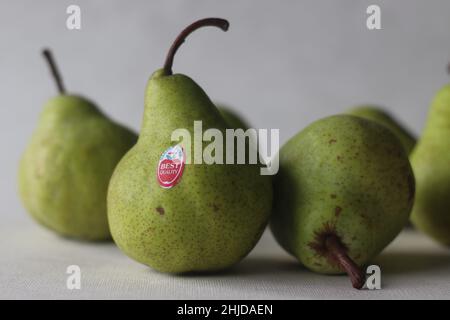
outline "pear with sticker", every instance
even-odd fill
[[[195,271],[210,271],[226,268],[240,261],[255,246],[267,224],[272,205],[272,188],[270,176],[260,175],[260,165],[240,164],[199,164],[191,160],[188,164],[189,145],[186,141],[172,142],[172,133],[178,129],[185,129],[194,137],[194,122],[201,122],[203,130],[217,128],[225,137],[225,129],[231,127],[225,121],[216,107],[198,84],[185,75],[171,73],[174,54],[190,33],[201,27],[214,26],[227,31],[228,21],[216,17],[197,21],[183,30],[172,45],[163,68],[154,72],[148,82],[145,94],[145,108],[140,136],[136,145],[126,154],[117,167],[110,182],[108,197],[108,218],[113,239],[122,251],[132,258],[159,271],[173,273],[181,273]],[[202,150],[209,144],[201,141]]]

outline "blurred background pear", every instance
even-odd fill
[[[137,137],[135,133],[108,118],[93,102],[81,96],[66,93],[62,80],[49,50],[44,50],[43,54],[49,65],[60,93],[45,104],[36,128],[20,162],[19,171],[19,192],[23,203],[30,215],[43,225],[64,236],[87,240],[105,240],[110,238],[106,209],[106,197],[109,180],[117,163],[128,149],[136,142]]]

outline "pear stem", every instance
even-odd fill
[[[167,55],[164,66],[164,70],[166,75],[172,75],[172,70],[173,60],[176,53],[178,49],[188,36],[194,31],[202,27],[213,26],[222,29],[223,31],[227,31],[229,27],[229,23],[227,20],[219,18],[205,18],[207,19],[202,19],[195,22],[190,25],[183,30],[178,36],[173,43]]]
[[[52,54],[50,50],[45,48],[42,52],[42,53],[48,64],[52,75],[54,79],[58,89],[58,92],[63,96],[66,92],[62,79],[59,72]]]
[[[350,278],[352,283],[353,287],[357,289],[361,289],[365,283],[365,275],[361,269],[356,264],[347,254],[346,250],[344,246],[340,240],[336,235],[329,235],[325,240],[325,245],[333,259],[335,261],[346,271]]]

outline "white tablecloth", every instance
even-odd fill
[[[424,236],[414,231],[404,231],[375,262],[380,265],[382,273],[382,290],[357,290],[351,288],[349,280],[346,276],[328,276],[315,274],[303,268],[284,252],[274,241],[270,232],[266,232],[258,245],[248,257],[231,270],[219,274],[180,276],[161,274],[128,258],[112,243],[91,244],[61,238],[35,224],[31,221],[24,221],[20,223],[1,225],[0,230],[0,298],[15,299],[19,298],[110,299],[308,299],[403,299],[414,298],[435,299],[450,298],[450,250],[437,245]],[[81,290],[68,290],[66,286],[67,277],[66,270],[69,265],[78,265],[81,269]]]

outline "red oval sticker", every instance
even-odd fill
[[[176,185],[179,181],[183,173],[185,165],[185,156],[184,151],[182,147],[178,145],[171,147],[164,151],[160,158],[157,169],[157,180],[161,187],[166,188],[171,188]]]

